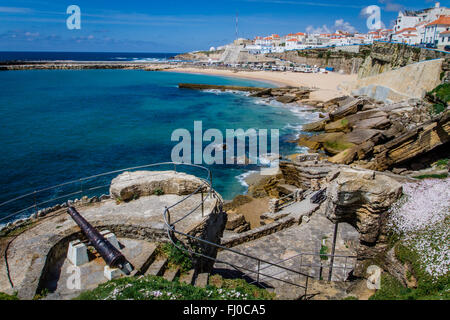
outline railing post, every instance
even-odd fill
[[[201,191],[201,203],[202,217],[204,217],[204,194],[202,189]]]
[[[302,262],[303,258],[303,255],[301,255],[300,258],[300,272],[302,272],[303,266]]]
[[[258,258],[258,267],[257,280],[258,286],[260,283],[260,264],[261,262]]]
[[[337,235],[338,231],[338,223],[335,224],[333,240],[331,257],[330,266],[329,272],[328,281],[331,281],[332,277],[332,276],[334,261],[335,252]]]
[[[323,264],[324,263],[320,262],[319,273],[319,280],[321,280],[324,278],[322,277],[323,271]]]
[[[306,276],[305,289],[305,300],[307,296],[307,292],[308,284],[309,276]]]
[[[346,270],[348,259],[347,261],[348,257],[348,256],[345,257],[344,272],[344,280],[345,278],[344,282],[345,281],[347,277]]]

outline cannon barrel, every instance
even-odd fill
[[[77,224],[90,242],[100,255],[105,261],[107,265],[113,268],[118,268],[124,270],[126,270],[125,266],[128,262],[121,252],[114,247],[109,241],[102,236],[98,230],[93,227],[90,223],[85,220],[75,208],[69,206],[67,210],[68,213]]]

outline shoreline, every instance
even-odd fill
[[[165,72],[182,73],[221,76],[259,81],[274,84],[280,87],[286,86],[299,87],[309,87],[315,89],[311,94],[311,100],[324,102],[345,94],[338,87],[345,83],[354,81],[358,78],[356,74],[350,75],[343,75],[336,73],[305,73],[283,72],[261,71],[238,71],[232,70],[210,69],[187,67],[174,67],[160,71]]]
[[[284,72],[258,71],[249,72],[245,71],[225,70],[175,66],[173,65],[149,63],[137,63],[117,62],[113,63],[107,62],[80,62],[55,61],[42,64],[28,64],[10,65],[11,71],[18,70],[37,70],[48,69],[57,70],[64,69],[71,70],[110,69],[151,71],[206,75],[224,77],[234,79],[243,79],[252,80],[273,85],[277,87],[294,86],[312,86],[307,84],[311,78],[315,79],[313,83],[319,79],[327,79],[332,78],[332,82],[328,81],[324,86],[318,86],[319,90],[312,92],[312,94],[319,92],[323,102],[332,98],[322,94],[328,88],[339,85],[343,80],[354,76],[335,74],[320,74]],[[244,194],[247,194],[249,187],[263,178],[259,175],[259,171],[245,170],[244,176],[240,175],[235,177],[237,183],[241,185],[246,184],[246,190]],[[333,95],[341,95],[337,89],[328,91],[333,91]],[[285,155],[287,157],[298,152]],[[297,83],[300,79],[304,84]],[[296,130],[299,135],[301,130]],[[159,70],[155,68],[165,68]],[[298,108],[302,108],[299,104]],[[333,80],[338,79],[339,81]]]

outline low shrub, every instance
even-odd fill
[[[243,280],[224,280],[221,288],[209,285],[205,288],[200,288],[176,281],[170,282],[161,277],[149,276],[136,277],[118,279],[102,284],[94,290],[87,291],[81,294],[76,300],[268,300],[273,299],[273,295],[265,290],[249,284]]]

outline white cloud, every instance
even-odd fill
[[[328,33],[332,33],[338,30],[341,30],[346,32],[353,33],[357,32],[357,29],[343,19],[337,19],[332,27],[328,27],[327,25],[324,25],[320,27],[315,27],[311,25],[306,28],[306,32],[308,33],[315,34]]]
[[[28,8],[10,7],[0,7],[0,13],[29,13],[33,11],[32,9]]]

